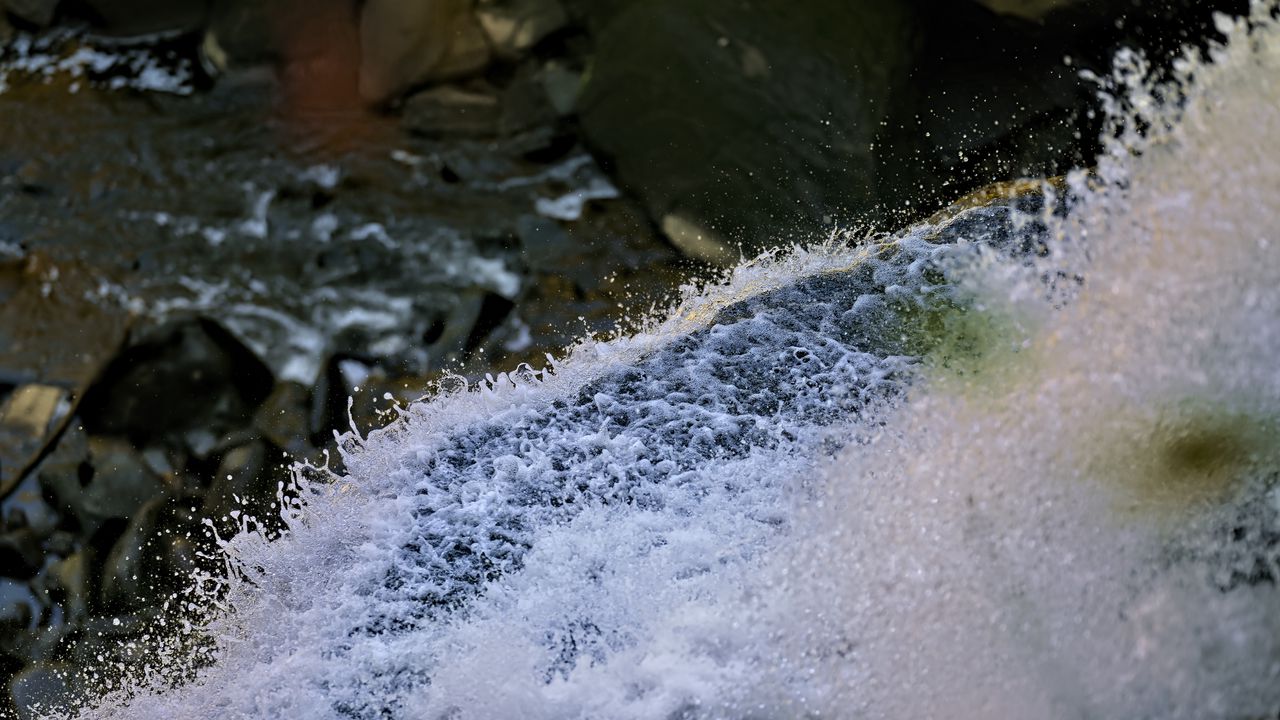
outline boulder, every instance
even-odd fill
[[[213,447],[224,435],[249,424],[255,409],[270,393],[274,381],[268,368],[226,329],[209,319],[194,318],[169,322],[134,335],[128,348],[107,367],[101,380],[93,386],[83,401],[82,417],[90,433],[129,437],[138,448],[158,443],[169,446],[187,445],[199,455]]]
[[[529,50],[544,38],[568,24],[568,15],[558,0],[480,0],[475,14],[496,55],[505,58],[516,58]]]
[[[143,505],[166,489],[164,484],[147,465],[140,453],[124,440],[107,437],[86,438],[73,428],[46,462],[42,463],[37,472],[46,494],[59,509],[76,520],[85,536],[91,535],[107,521],[128,519]],[[87,445],[87,455],[83,448]]]
[[[14,16],[29,23],[42,27],[50,25],[55,17],[60,0],[3,0],[2,8]]]
[[[790,236],[809,237],[838,220],[849,220],[870,207],[874,198],[873,143],[891,88],[909,69],[914,25],[902,5],[871,0],[763,0],[744,13],[741,0],[711,0],[695,4],[679,0],[634,2],[609,17],[595,38],[596,54],[579,106],[583,129],[594,150],[612,160],[619,181],[641,198],[656,224],[678,229],[684,250],[715,263],[736,260],[740,244],[749,255]]]
[[[123,36],[135,36],[169,32],[190,32],[203,26],[209,15],[209,0],[82,0],[97,25],[107,33]]]
[[[368,0],[361,11],[360,22],[361,56],[359,86],[361,97],[372,103],[381,103],[393,99],[412,87],[463,76],[477,72],[489,63],[490,49],[484,33],[472,12],[471,0]]]

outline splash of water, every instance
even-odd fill
[[[550,372],[504,376],[476,390],[455,389],[414,407],[392,429],[346,442],[348,477],[303,488],[310,502],[288,506],[289,534],[273,543],[247,532],[227,545],[245,580],[214,594],[225,609],[202,626],[215,662],[164,693],[139,683],[111,696],[89,716],[532,718],[1028,717],[1253,718],[1280,712],[1280,444],[1280,256],[1280,160],[1265,150],[1280,133],[1280,30],[1261,4],[1249,20],[1219,20],[1227,40],[1206,59],[1187,56],[1170,86],[1152,87],[1137,57],[1120,58],[1113,132],[1095,175],[1072,175],[1065,210],[975,209],[941,225],[922,225],[884,243],[830,245],[741,266],[724,286],[690,295],[671,318],[627,339],[581,346]]]

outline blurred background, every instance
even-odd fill
[[[1053,176],[1092,163],[1101,129],[1096,84],[1080,71],[1106,75],[1117,48],[1138,48],[1163,69],[1185,43],[1203,46],[1213,36],[1212,12],[1244,12],[1243,0],[0,0],[0,713],[27,717],[31,704],[65,697],[69,681],[60,672],[140,633],[201,564],[210,543],[203,520],[232,533],[240,512],[271,518],[278,486],[295,460],[341,463],[332,453],[334,431],[376,428],[448,371],[471,379],[545,361],[578,338],[618,333],[673,299],[678,289],[771,248],[824,238],[836,227],[890,231],[926,217],[996,182]]]

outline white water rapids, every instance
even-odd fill
[[[1065,211],[1024,214],[1010,207],[987,207],[876,242],[838,242],[742,265],[724,285],[691,293],[669,318],[632,337],[578,346],[550,372],[498,378],[490,387],[446,390],[364,441],[347,438],[347,477],[306,486],[282,539],[240,534],[226,548],[247,579],[190,602],[217,604],[207,621],[179,637],[206,637],[211,664],[170,688],[185,639],[125,669],[123,685],[84,716],[98,718],[1043,718],[1271,718],[1280,712],[1280,178],[1280,30],[1260,5],[1250,20],[1219,20],[1227,40],[1207,58],[1179,62],[1174,85],[1151,87],[1134,57],[1120,57],[1111,139],[1095,173],[1069,177]]]

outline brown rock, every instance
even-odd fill
[[[464,76],[482,69],[489,61],[490,51],[485,35],[472,13],[471,0],[368,0],[361,11],[360,30],[362,51],[359,88],[361,96],[369,102],[380,103],[394,98],[415,86]]]
[[[481,0],[476,15],[497,55],[508,58],[515,58],[527,51],[548,35],[565,26],[568,21],[568,16],[559,0]]]

